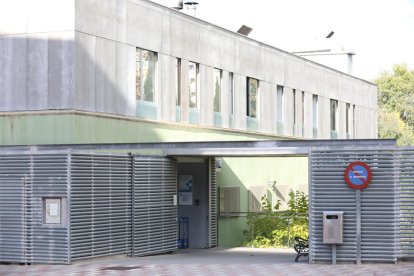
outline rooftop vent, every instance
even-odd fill
[[[237,33],[247,36],[251,33],[252,30],[253,29],[245,25],[242,25],[237,32]]]
[[[171,2],[170,7],[177,10],[182,10],[183,8],[183,0],[172,0],[174,1],[169,1]]]

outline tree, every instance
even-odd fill
[[[397,143],[399,146],[406,145],[414,145],[414,134],[412,130],[401,118],[398,112],[394,111],[388,111],[382,108],[379,111],[379,138],[390,138],[397,139]]]
[[[389,111],[395,111],[400,113],[400,117],[410,126],[414,126],[414,70],[410,71],[408,70],[407,65],[394,65],[392,73],[386,72],[382,73],[379,78],[375,81],[378,86],[378,102],[379,106],[388,110]]]
[[[396,138],[398,145],[414,145],[414,135],[413,131],[414,127],[414,70],[408,70],[407,65],[394,65],[392,72],[383,72],[375,82],[378,86],[379,123],[379,138]]]

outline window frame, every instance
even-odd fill
[[[248,77],[246,79],[246,116],[252,118],[257,119],[258,117],[258,110],[259,90],[259,80],[254,78]],[[255,105],[251,104],[251,97],[252,99],[251,90],[251,81],[256,83],[256,87],[255,94],[256,100]],[[252,108],[254,105],[254,113],[252,113]]]
[[[135,79],[136,80],[135,95],[136,100],[150,102],[155,102],[156,100],[157,77],[158,53],[153,51],[137,47],[136,48],[136,60],[135,64],[136,68]],[[153,59],[152,65],[152,78],[152,95],[151,99],[145,97],[147,94],[145,90],[145,84],[147,80],[148,72],[145,79],[143,81],[143,72],[144,68],[143,64],[146,62],[143,58],[143,53],[152,54]],[[139,76],[137,75],[139,71]],[[138,65],[139,62],[139,67]]]

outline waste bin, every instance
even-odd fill
[[[341,211],[327,211],[323,212],[323,243],[328,244],[342,244],[343,242],[343,212]]]

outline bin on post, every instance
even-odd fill
[[[323,244],[332,244],[332,264],[336,264],[336,245],[343,243],[343,211],[324,211],[323,214]]]
[[[343,212],[341,211],[325,211],[327,212],[323,212],[323,243],[332,244],[342,244],[343,242]]]

